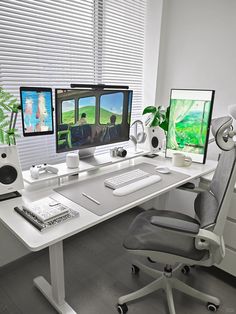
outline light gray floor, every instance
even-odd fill
[[[144,274],[135,276],[130,273],[131,258],[122,247],[122,240],[130,223],[141,210],[134,209],[67,240],[64,244],[65,260],[66,298],[70,305],[80,314],[108,314],[117,313],[115,306],[119,296],[126,294],[141,287],[152,280]],[[32,281],[35,276],[42,275],[49,279],[48,251],[44,251],[32,254],[0,270],[0,314],[51,314],[56,313],[40,293],[33,286]],[[232,277],[215,269],[193,268],[189,277],[180,273],[178,276],[191,285],[213,295],[220,297],[222,301],[222,305],[218,312],[219,314],[236,313],[236,283]],[[165,296],[164,292],[158,292],[137,301],[129,305],[129,314],[168,314]],[[205,305],[191,298],[176,292],[174,295],[177,314],[200,314],[209,313],[206,309]]]

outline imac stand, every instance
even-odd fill
[[[106,164],[111,164],[112,162],[111,157],[108,155],[99,155],[95,156],[94,154],[95,150],[95,147],[91,147],[93,148],[82,149],[78,152],[80,159],[83,160],[84,163],[87,163],[93,166],[98,166]]]

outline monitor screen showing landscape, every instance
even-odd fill
[[[171,158],[174,152],[181,152],[190,157],[196,162],[204,163],[206,158],[210,125],[214,98],[214,91],[210,90],[188,90],[172,89],[170,99],[170,112],[168,130],[166,156]]]
[[[49,134],[53,134],[53,117],[52,94],[52,90],[49,88],[27,87],[21,87],[20,90],[21,105],[22,111],[22,116],[23,132],[24,136],[42,135]]]
[[[119,142],[126,141],[129,139],[129,133],[131,113],[132,97],[132,90],[102,90],[80,89],[56,89],[55,93],[56,101],[56,124],[57,130],[56,134],[57,148],[57,152],[62,152],[103,145]]]

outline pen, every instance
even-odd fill
[[[83,192],[82,195],[86,197],[90,200],[97,204],[97,205],[101,205],[101,203],[92,197]]]

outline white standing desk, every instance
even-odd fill
[[[66,303],[65,298],[64,273],[63,256],[63,240],[127,210],[148,201],[177,187],[187,182],[212,172],[216,168],[217,162],[208,160],[205,165],[198,164],[194,163],[189,167],[180,168],[171,166],[171,161],[162,157],[157,157],[153,159],[142,157],[138,158],[98,169],[88,172],[84,172],[79,176],[79,180],[85,180],[94,176],[106,173],[110,173],[142,162],[150,163],[156,165],[165,165],[172,169],[190,175],[187,179],[179,181],[178,183],[171,185],[166,188],[147,195],[114,211],[102,216],[98,216],[88,211],[84,208],[66,199],[53,191],[54,186],[46,183],[36,184],[32,187],[26,185],[25,190],[22,191],[22,198],[17,198],[6,201],[0,203],[0,220],[30,251],[38,251],[49,246],[50,269],[51,277],[51,285],[41,276],[34,279],[34,284],[43,294],[59,313],[64,314],[75,314],[76,312]],[[78,210],[81,215],[68,221],[42,232],[39,231],[22,217],[14,211],[14,206],[21,206],[23,200],[33,201],[53,194],[54,198],[64,203],[73,209]]]

